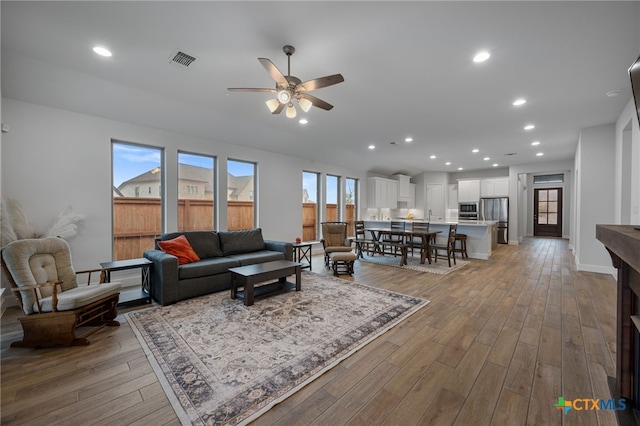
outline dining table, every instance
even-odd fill
[[[430,265],[432,263],[431,254],[431,249],[430,244],[437,234],[441,233],[443,231],[417,230],[391,230],[390,228],[372,227],[368,227],[364,230],[370,232],[373,241],[374,249],[372,255],[376,253],[383,255],[387,254],[396,255],[396,252],[384,252],[384,245],[394,245],[382,241],[382,236],[398,236],[402,237],[402,241],[406,241],[407,237],[421,237],[421,250],[420,263],[424,265],[427,259]],[[406,249],[409,244],[405,242],[402,255],[403,259],[401,263],[406,264]]]

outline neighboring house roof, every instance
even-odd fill
[[[229,197],[238,199],[248,189],[250,189],[253,181],[253,176],[241,176],[237,177],[230,174],[228,174],[228,180],[227,187],[229,192],[228,195]]]
[[[209,168],[180,163],[178,165],[178,173],[181,180],[196,181],[205,182],[205,193],[213,193],[213,176],[212,169]],[[240,176],[238,177],[228,174],[228,190],[231,190],[230,196],[233,198],[241,198],[241,195],[252,188],[253,182],[253,176]],[[120,189],[130,185],[154,182],[160,183],[161,168],[157,167],[123,182],[114,190],[119,196],[123,196]]]

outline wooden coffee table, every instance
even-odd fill
[[[254,297],[273,294],[292,289],[295,286],[296,292],[301,290],[301,263],[284,260],[279,260],[257,264],[231,268],[228,270],[232,273],[231,294],[231,299],[238,297],[244,299],[244,305],[249,306],[254,305]],[[286,278],[293,274],[297,275],[295,284],[287,282]],[[256,287],[256,283],[278,279],[278,281]],[[237,291],[238,287],[243,287],[243,291]]]

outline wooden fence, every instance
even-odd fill
[[[114,199],[114,260],[121,260],[141,257],[144,251],[154,248],[154,239],[161,235],[161,200],[156,198],[138,198],[120,197]],[[213,229],[214,225],[214,204],[212,200],[179,199],[178,204],[178,231]],[[228,210],[227,225],[227,230],[241,230],[254,228],[254,212],[253,201],[227,201]],[[302,240],[307,241],[313,241],[319,239],[318,230],[317,203],[303,203],[303,219]],[[353,204],[347,204],[346,209],[346,218],[349,236],[354,234],[355,207]],[[337,221],[337,204],[327,204],[326,221]]]

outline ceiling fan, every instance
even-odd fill
[[[242,92],[265,92],[278,94],[276,99],[270,99],[266,103],[272,114],[279,114],[286,106],[286,116],[293,119],[297,115],[296,110],[293,104],[293,100],[296,99],[300,107],[304,112],[308,112],[312,106],[327,110],[331,110],[334,106],[324,101],[307,93],[312,91],[339,83],[344,81],[342,74],[336,74],[310,80],[303,82],[297,77],[290,75],[290,59],[295,50],[294,46],[284,45],[283,52],[287,55],[288,61],[287,76],[283,75],[273,62],[266,58],[258,58],[259,61],[267,71],[276,83],[276,88],[228,88],[229,91]]]

